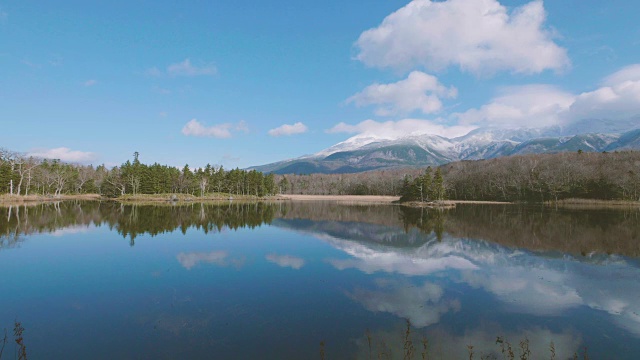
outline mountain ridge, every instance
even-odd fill
[[[393,138],[387,138],[365,135],[357,135],[314,154],[250,168],[260,171],[279,174],[338,173],[352,173],[390,168],[436,166],[455,161],[489,159],[503,156],[574,151],[595,152],[625,150],[640,150],[640,116],[627,121],[615,122],[604,120],[585,120],[566,127],[555,126],[543,128],[518,128],[514,129],[494,128],[477,128],[464,135],[450,138],[433,134],[416,134]],[[585,131],[576,133],[580,129]]]

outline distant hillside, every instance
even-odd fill
[[[313,155],[250,168],[264,172],[279,174],[343,174],[385,169],[434,166],[461,160],[491,159],[504,156],[517,155],[582,151],[587,152],[594,152],[628,150],[640,150],[640,118],[624,122],[598,121],[594,120],[584,121],[567,128],[555,127],[536,129],[501,129],[487,128],[477,129],[461,137],[451,138],[428,134],[414,135],[391,139],[384,139],[367,136],[356,136]],[[574,134],[581,129],[582,133]]]

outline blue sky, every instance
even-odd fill
[[[142,162],[202,166],[208,163],[234,167],[248,167],[313,153],[353,136],[397,137],[404,134],[431,133],[452,137],[481,126],[542,126],[568,123],[584,118],[626,119],[640,114],[640,3],[633,1],[558,0],[554,1],[461,0],[433,1],[366,0],[306,2],[285,0],[261,1],[54,1],[0,0],[0,147],[35,155],[84,163],[120,165],[138,151]]]

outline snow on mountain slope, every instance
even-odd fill
[[[400,137],[388,137],[357,135],[317,153],[286,161],[255,167],[258,171],[282,173],[335,173],[356,172],[393,167],[430,166],[461,160],[474,160],[495,158],[502,156],[569,151],[610,151],[634,149],[640,150],[640,130],[612,133],[591,133],[567,134],[568,129],[557,126],[545,128],[530,128],[513,129],[483,128],[474,130],[463,136],[451,138],[430,134],[416,134]],[[640,127],[640,122],[630,121],[622,125],[604,121],[589,120],[582,122],[586,129],[618,129]],[[578,131],[576,126],[572,131]]]

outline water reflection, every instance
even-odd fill
[[[324,315],[303,315],[327,310],[326,303],[374,315],[385,326],[370,326],[381,350],[387,344],[389,352],[402,351],[397,345],[403,328],[388,327],[390,318],[397,324],[409,318],[413,326],[416,348],[421,336],[426,336],[434,346],[432,354],[438,354],[436,346],[446,350],[444,358],[468,358],[467,345],[473,344],[476,355],[499,355],[495,336],[505,336],[515,346],[526,337],[535,359],[546,355],[553,340],[557,358],[571,357],[586,340],[594,349],[592,353],[607,358],[606,348],[640,350],[640,263],[640,210],[555,210],[518,206],[462,206],[446,211],[385,206],[340,205],[328,203],[239,203],[136,206],[107,202],[66,202],[54,204],[0,208],[0,250],[11,251],[33,235],[48,233],[57,237],[84,236],[99,228],[110,229],[137,246],[129,251],[145,248],[139,237],[144,234],[156,238],[176,231],[171,262],[182,274],[169,273],[170,266],[159,261],[149,279],[172,281],[172,288],[157,290],[153,298],[140,302],[141,309],[133,317],[140,326],[172,336],[188,337],[195,343],[203,339],[196,334],[205,334],[210,344],[232,343],[250,327],[257,329],[254,337],[273,335],[274,341],[287,342],[282,328],[299,333],[287,320],[290,311],[297,311],[295,318],[310,316],[318,328],[335,328],[335,323],[324,324]],[[216,241],[199,242],[194,248],[180,247],[181,233],[207,239],[219,239],[242,228],[253,229],[264,225],[244,243],[228,242],[224,248]],[[314,249],[302,254],[280,242],[288,233],[297,245],[300,239],[314,239]],[[368,324],[358,322],[357,357],[368,358],[368,340],[361,336]],[[238,318],[247,327],[219,328]],[[350,321],[361,321],[365,315],[352,316],[347,310],[340,314]],[[323,336],[312,333],[313,344]],[[238,303],[224,302],[228,295]],[[288,301],[285,311],[277,307]],[[203,283],[208,273],[215,277]],[[260,290],[254,300],[248,295]]]
[[[445,292],[442,286],[426,281],[417,285],[405,280],[398,280],[381,278],[375,280],[376,289],[372,290],[359,287],[348,293],[349,297],[360,303],[369,310],[375,312],[387,312],[402,318],[410,319],[413,326],[420,328],[438,323],[442,314],[451,311],[455,312],[459,310],[461,305],[457,299],[449,299],[444,296]]]
[[[530,354],[527,358],[534,359],[573,359],[575,354],[582,354],[585,348],[581,348],[582,338],[575,330],[567,329],[554,331],[548,328],[535,326],[530,328],[510,331],[494,323],[488,323],[468,330],[462,334],[453,332],[441,326],[437,326],[431,329],[412,333],[410,339],[415,350],[416,358],[449,359],[470,359],[468,345],[473,344],[474,359],[507,359],[509,346],[517,359],[521,358],[525,341]],[[389,330],[378,330],[370,333],[368,338],[365,334],[356,341],[358,352],[355,359],[385,358],[400,359],[405,358],[406,353],[404,340],[406,328],[399,327]],[[493,334],[501,334],[502,344],[497,342],[497,337]],[[553,355],[550,347],[553,343]]]
[[[240,268],[244,264],[245,258],[229,258],[228,252],[224,251],[214,251],[212,252],[196,252],[186,253],[182,252],[177,255],[177,259],[182,266],[189,271],[200,263],[207,263],[222,266],[234,265],[236,268]]]
[[[287,255],[268,254],[265,256],[266,260],[267,260],[282,267],[287,267],[298,270],[303,267],[305,262],[304,259],[298,257]]]
[[[468,205],[449,210],[417,209],[395,206],[365,205],[341,205],[329,202],[241,203],[196,203],[177,205],[124,205],[113,202],[61,202],[0,208],[0,249],[17,246],[25,235],[44,233],[60,234],[85,231],[104,224],[135,244],[135,239],[142,234],[156,235],[178,230],[184,234],[190,227],[205,233],[222,231],[226,229],[254,228],[267,224],[308,232],[317,232],[352,241],[381,244],[396,247],[420,247],[427,242],[440,241],[446,236],[464,239],[480,239],[511,248],[518,248],[541,252],[566,253],[585,256],[596,254],[614,254],[632,257],[640,257],[640,209],[600,210],[553,210],[548,208],[506,205]]]

